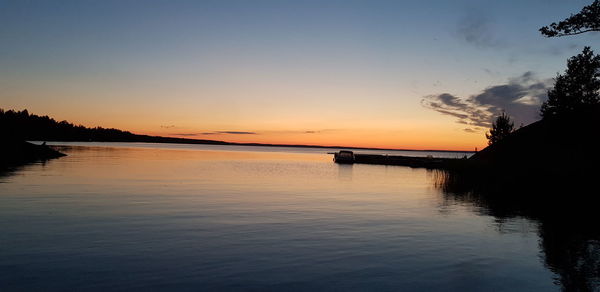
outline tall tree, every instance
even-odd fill
[[[553,23],[548,26],[545,26],[539,29],[542,34],[548,37],[556,37],[581,34],[582,33],[593,31],[600,31],[600,0],[595,0],[591,5],[586,6],[578,13],[572,15],[564,20],[557,23]]]
[[[502,111],[502,114],[496,118],[492,125],[492,127],[488,133],[486,133],[486,137],[488,140],[488,144],[491,145],[496,143],[508,136],[508,135],[514,131],[514,123],[506,113]]]
[[[589,47],[585,47],[581,53],[571,58],[567,61],[567,68],[562,76],[559,73],[555,79],[554,87],[548,91],[548,100],[542,104],[541,110],[541,114],[544,118],[567,114],[592,105],[600,104],[600,97],[599,93],[600,87],[600,55],[595,55],[593,51]]]

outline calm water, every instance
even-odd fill
[[[435,184],[435,173],[421,169],[367,165],[335,165],[324,149],[298,149],[220,146],[75,143],[60,149],[70,156],[40,164],[28,165],[0,177],[0,290],[198,290],[263,290],[456,291],[528,291],[560,290],[560,271],[547,263],[540,235],[540,222],[518,216],[499,218],[490,215],[477,204],[445,195]]]

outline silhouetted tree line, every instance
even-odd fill
[[[39,116],[34,114],[30,114],[26,109],[22,111],[6,110],[0,109],[0,126],[5,135],[12,138],[23,140],[50,141],[120,141],[133,139],[137,136],[129,132],[111,128],[109,129],[100,127],[90,128],[80,125],[75,125],[66,121],[57,121],[47,116]]]
[[[554,84],[554,87],[548,90],[548,98],[541,106],[540,113],[543,119],[569,119],[576,115],[585,114],[596,111],[600,105],[600,55],[596,55],[590,47],[584,47],[583,52],[568,59],[567,64],[567,68],[563,74],[557,74]],[[492,128],[487,136],[490,145],[502,140],[514,131],[514,126],[509,116],[502,112],[502,115],[498,116],[493,123]]]
[[[558,74],[554,81],[554,87],[548,91],[548,100],[541,105],[540,113],[543,119],[566,119],[581,114],[599,114],[598,109],[600,105],[600,55],[596,55],[590,47],[586,46],[581,53],[568,59],[567,68],[563,74]],[[600,31],[600,0],[595,0],[592,4],[583,7],[581,11],[561,21],[543,27],[538,30],[546,37],[559,37],[579,34],[594,31]],[[503,113],[497,117],[493,123],[492,128],[486,136],[490,146],[507,137],[514,129],[512,122],[507,114]]]
[[[107,128],[97,127],[91,128],[80,125],[75,125],[64,120],[59,122],[54,119],[47,116],[39,116],[34,114],[30,114],[26,109],[21,111],[7,110],[0,109],[0,135],[4,138],[12,140],[45,141],[87,141],[110,142],[144,142],[167,143],[208,144],[229,144],[225,142],[209,140],[186,139],[143,135],[134,134],[128,131],[124,131],[112,128]]]
[[[597,105],[600,104],[600,56],[594,54],[590,47],[585,47],[581,53],[570,58],[567,62],[567,68],[564,74],[558,74],[555,80],[554,88],[548,91],[548,100],[544,102],[541,108],[541,114],[543,118],[552,118],[571,115]]]
[[[541,114],[544,119],[560,117],[566,117],[575,115],[579,112],[584,112],[591,108],[600,106],[600,55],[595,55],[590,47],[586,46],[581,53],[568,59],[567,64],[567,68],[563,74],[557,74],[555,81],[554,88],[548,91],[548,100],[544,102],[541,108]],[[557,37],[573,35],[594,31],[600,31],[600,0],[596,0],[591,4],[583,7],[581,11],[561,21],[540,28],[540,32],[547,37]]]

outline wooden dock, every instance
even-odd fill
[[[402,156],[392,155],[364,154],[354,154],[354,158],[353,163],[362,164],[388,165],[405,166],[415,168],[440,169],[448,169],[457,167],[466,163],[466,159],[453,158],[423,157]],[[327,153],[336,155],[338,153]],[[346,161],[345,163],[350,163]]]

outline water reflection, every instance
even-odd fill
[[[475,212],[494,216],[500,224],[509,219],[524,218],[537,222],[537,228],[545,265],[557,275],[555,281],[566,291],[600,291],[600,229],[597,224],[600,219],[596,204],[590,193],[593,189],[590,183],[562,181],[552,184],[538,180],[519,181],[515,180],[510,181],[486,178],[480,174],[469,174],[458,172],[434,171],[435,186],[441,190],[448,205],[459,203],[471,206]],[[500,231],[507,231],[500,226]]]
[[[0,224],[0,282],[3,290],[65,290],[74,286],[86,291],[111,289],[151,290],[162,286],[164,290],[201,289],[215,291],[231,290],[404,291],[547,291],[559,288],[551,282],[556,264],[544,266],[540,259],[538,240],[539,216],[517,218],[520,211],[502,217],[484,204],[473,204],[474,198],[448,194],[453,185],[438,184],[451,188],[442,192],[432,186],[426,170],[392,166],[364,165],[335,165],[325,153],[306,152],[230,151],[211,148],[194,149],[135,147],[99,147],[86,147],[60,148],[70,156],[48,162],[46,166],[32,165],[0,180]],[[32,280],[23,275],[36,275]]]
[[[337,164],[338,168],[338,177],[340,181],[352,181],[353,175],[353,165],[351,164]]]
[[[13,165],[2,167],[0,167],[0,183],[3,183],[5,178],[8,178],[12,176],[17,175],[23,171],[31,167],[40,166],[42,167],[42,169],[46,167],[47,164],[51,162],[51,160],[43,160],[41,161],[33,162],[29,162],[24,164],[18,165]]]
[[[17,173],[24,167],[22,166],[14,166],[12,167],[4,168],[0,168],[0,183],[2,183],[2,181],[1,179],[5,177],[9,177],[16,174]]]

